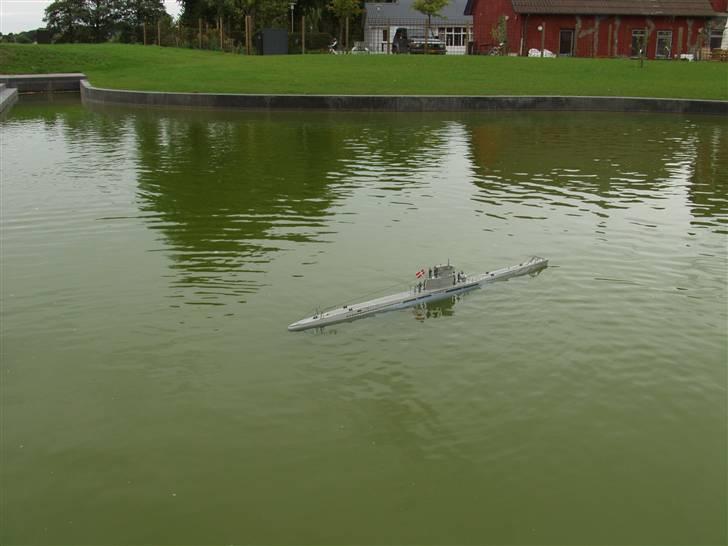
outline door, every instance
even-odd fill
[[[563,29],[560,31],[559,46],[559,56],[572,56],[574,51],[574,29]]]

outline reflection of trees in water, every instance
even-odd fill
[[[376,128],[367,115],[330,118],[322,114],[226,114],[205,112],[185,115],[137,114],[134,119],[138,145],[139,193],[142,210],[150,214],[148,225],[161,231],[172,248],[176,268],[184,273],[176,283],[207,291],[204,297],[213,301],[219,292],[240,295],[257,289],[260,282],[257,275],[275,252],[291,244],[319,241],[325,231],[333,203],[343,196],[348,182],[357,170],[346,167],[371,163],[372,157],[386,157],[385,165],[398,161],[413,169],[411,162],[428,155],[426,148],[438,140],[416,123],[403,127],[390,122]]]
[[[63,95],[42,95],[23,96],[21,100],[12,110],[11,122],[40,122],[48,131],[62,128],[62,132],[71,153],[97,151],[102,152],[94,157],[94,161],[104,160],[106,154],[118,155],[127,137],[127,120],[123,117],[96,116],[88,112],[75,96],[67,97]],[[91,175],[88,165],[77,165],[76,170],[84,169]],[[79,162],[79,158],[75,155],[68,160]]]
[[[363,182],[368,176],[377,188],[388,191],[401,191],[418,187],[422,182],[419,178],[419,173],[426,169],[437,166],[447,150],[448,140],[446,122],[438,120],[433,120],[411,115],[393,115],[383,119],[374,119],[370,122],[362,125],[357,133],[345,141],[345,145],[352,154],[342,160],[346,170]]]
[[[330,207],[335,197],[324,174],[335,158],[322,154],[336,137],[334,132],[314,127],[262,121],[254,122],[180,118],[171,116],[136,116],[136,126],[139,154],[139,193],[142,210],[152,214],[150,226],[161,231],[172,248],[175,267],[185,274],[177,280],[180,284],[238,294],[256,290],[259,284],[255,274],[270,260],[270,253],[285,247],[287,243],[315,241],[323,230]]]
[[[319,241],[326,231],[333,203],[345,195],[347,184],[357,173],[357,166],[374,164],[374,158],[382,158],[384,166],[403,165],[404,170],[411,171],[411,162],[427,163],[431,158],[428,150],[440,142],[435,134],[438,127],[424,127],[411,117],[406,125],[388,117],[377,117],[378,125],[368,115],[278,114],[215,112],[197,112],[180,114],[139,113],[134,116],[138,150],[139,194],[142,210],[149,214],[149,225],[163,233],[173,250],[174,268],[181,272],[175,284],[194,287],[211,303],[221,293],[241,295],[258,289],[260,281],[256,273],[264,270],[272,254],[293,244]]]
[[[725,121],[706,118],[694,123],[670,116],[630,116],[614,114],[533,114],[527,115],[505,115],[470,123],[472,157],[478,178],[475,183],[481,190],[474,199],[495,205],[508,201],[536,206],[550,205],[579,206],[583,203],[597,206],[596,214],[603,216],[608,208],[626,208],[632,203],[665,197],[665,189],[675,185],[703,184],[710,180],[717,195],[725,195],[725,188],[716,186],[715,168],[717,151],[716,139],[724,142],[726,127]],[[694,177],[686,178],[684,161],[696,165]],[[691,189],[690,198],[695,204],[695,194]]]

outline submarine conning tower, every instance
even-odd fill
[[[446,265],[437,265],[432,268],[432,276],[425,279],[424,286],[424,290],[432,290],[454,285],[453,279],[457,274],[455,269],[452,265],[448,264]]]

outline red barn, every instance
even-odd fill
[[[640,48],[646,46],[646,58],[674,58],[681,54],[694,52],[703,47],[720,47],[720,39],[725,23],[728,0],[468,0],[464,14],[473,16],[474,52],[485,53],[505,37],[505,51],[512,54],[527,55],[530,49],[549,50],[557,55],[590,57],[638,56]]]

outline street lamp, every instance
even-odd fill
[[[544,30],[544,26],[545,25],[542,24],[538,25],[537,29],[541,34],[541,46],[540,57],[543,58],[544,56],[545,39]]]
[[[293,0],[289,3],[291,15],[291,33],[295,32],[294,31],[294,9],[296,2],[297,1]]]

